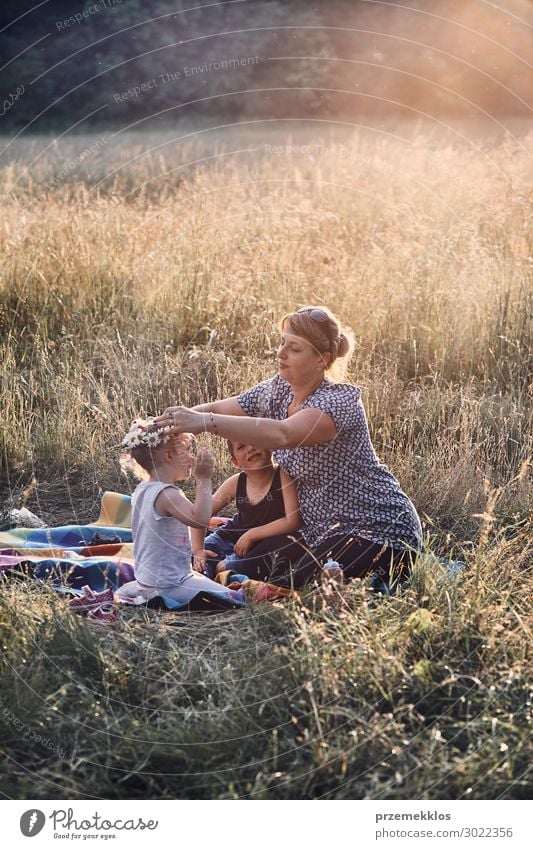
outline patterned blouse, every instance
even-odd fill
[[[353,385],[323,380],[317,388],[305,401],[301,408],[317,408],[328,414],[335,424],[337,433],[333,440],[311,446],[273,450],[273,456],[283,470],[297,481],[299,504],[304,524],[302,533],[307,544],[313,546],[333,535],[341,533],[353,535],[397,549],[421,547],[422,531],[419,518],[413,505],[387,467],[379,461],[371,441],[364,409],[361,400],[361,389]],[[290,384],[278,374],[238,395],[238,402],[248,416],[286,420],[293,393]]]

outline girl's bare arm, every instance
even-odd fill
[[[237,482],[239,475],[237,474],[232,476],[221,484],[213,496],[212,501],[212,515],[215,515],[225,506],[235,499]],[[193,554],[204,550],[204,542],[206,526],[202,528],[194,528],[191,532],[191,542]]]

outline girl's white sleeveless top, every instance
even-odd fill
[[[166,483],[148,481],[140,483],[133,494],[132,505],[132,528],[134,548],[135,576],[138,582],[151,587],[171,587],[181,582],[193,573],[191,565],[191,544],[189,527],[173,517],[164,517],[155,510],[154,503],[159,493],[168,487],[175,488]]]

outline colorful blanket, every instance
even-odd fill
[[[81,593],[81,587],[86,585],[99,592],[110,586],[114,591],[135,578],[131,522],[131,496],[106,491],[103,496],[100,513],[97,521],[88,525],[70,525],[47,528],[18,528],[0,532],[0,572],[5,578],[28,577],[43,581],[59,592],[74,595]],[[197,610],[225,610],[239,605],[228,599],[228,592],[221,586],[220,593],[200,592],[190,604],[184,605],[165,597],[152,598],[147,605],[172,610],[184,609]]]

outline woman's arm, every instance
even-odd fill
[[[200,412],[209,412],[218,413],[226,415],[244,416],[246,414],[240,405],[237,399],[237,395],[232,397],[194,406],[190,409]],[[167,408],[171,410],[176,408]]]
[[[199,412],[182,407],[173,407],[166,410],[154,423],[159,427],[169,427],[172,432],[190,432],[194,434],[206,432],[254,446],[273,449],[298,447],[316,444],[334,439],[336,435],[336,428],[332,418],[318,408],[306,408],[282,421],[265,418],[254,418],[243,415],[231,415],[209,412]]]

